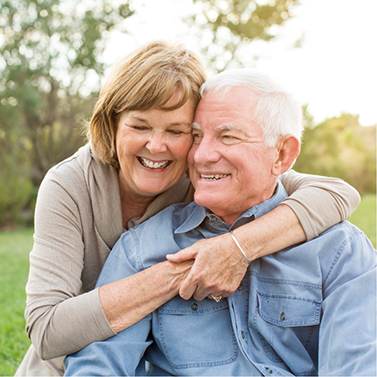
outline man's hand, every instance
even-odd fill
[[[231,295],[239,286],[248,268],[248,263],[236,246],[229,233],[213,238],[198,241],[190,247],[182,250],[175,254],[171,254],[167,255],[167,259],[171,262],[176,263],[191,259],[196,259],[187,277],[182,284],[179,293],[183,299],[188,300],[193,296],[196,300],[200,301],[209,296],[209,295],[227,297]]]

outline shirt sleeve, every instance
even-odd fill
[[[376,253],[366,236],[356,228],[352,235],[341,243],[331,263],[326,263],[326,270],[322,268],[324,277],[322,315],[319,336],[318,376],[376,376],[376,341],[377,337],[376,330]],[[321,264],[327,259],[327,255],[323,255]],[[325,250],[323,254],[329,254]]]
[[[112,337],[101,342],[94,342],[75,354],[67,356],[65,360],[65,375],[69,376],[118,375],[118,376],[135,375],[146,375],[143,359],[144,352],[152,342],[148,338],[151,328],[151,314],[150,314],[134,325]],[[139,262],[135,252],[137,247],[132,236],[131,231],[125,233],[114,247],[104,266],[96,286],[100,286],[132,275],[138,272],[138,267]]]
[[[360,196],[356,189],[340,179],[313,175],[303,174],[291,170],[279,177],[289,196],[281,203],[288,206],[294,211],[300,222],[306,235],[307,240],[311,240],[332,226],[340,222],[348,219],[360,203]]]
[[[27,303],[25,312],[26,324],[26,330],[40,358],[46,360],[66,355],[82,348],[91,342],[106,339],[114,334],[104,314],[99,298],[98,290],[93,290],[98,274],[93,272],[96,266],[91,266],[93,282],[90,288],[83,286],[83,274],[85,258],[84,251],[86,247],[95,254],[97,247],[93,236],[92,244],[84,245],[82,224],[90,215],[86,216],[81,212],[73,195],[66,190],[61,183],[62,178],[51,172],[46,177],[39,190],[35,216],[35,229],[33,249],[30,254],[30,265],[28,282],[26,287],[27,297]]]

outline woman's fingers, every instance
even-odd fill
[[[192,259],[195,259],[198,250],[194,247],[188,247],[190,248],[183,249],[180,251],[174,254],[167,254],[166,257],[169,261],[174,263],[178,263]]]
[[[212,294],[214,296],[222,295],[222,297],[226,297],[232,294],[239,286],[247,270],[248,264],[234,244],[229,234],[207,240],[199,241],[190,248],[181,251],[185,251],[193,248],[196,250],[190,255],[195,255],[195,261],[188,275],[181,285],[179,293],[182,298],[187,300],[192,297],[200,301]]]

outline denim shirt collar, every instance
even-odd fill
[[[214,221],[219,225],[227,229],[227,231],[234,229],[266,214],[275,208],[288,196],[281,182],[278,179],[277,187],[273,196],[269,199],[264,201],[257,205],[252,207],[244,212],[232,225],[226,224],[221,218],[214,214],[208,209],[199,205],[194,202],[190,204],[193,208],[186,220],[175,230],[175,234],[186,233],[200,226],[205,221]]]

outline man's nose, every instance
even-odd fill
[[[209,139],[203,138],[201,141],[197,146],[193,145],[193,148],[196,148],[194,155],[194,159],[195,163],[202,165],[205,165],[219,161],[220,157],[220,155],[218,151],[217,152],[216,144],[214,141]]]
[[[160,133],[152,133],[146,145],[147,149],[153,154],[155,154],[162,153],[167,151],[166,139],[164,135]]]

